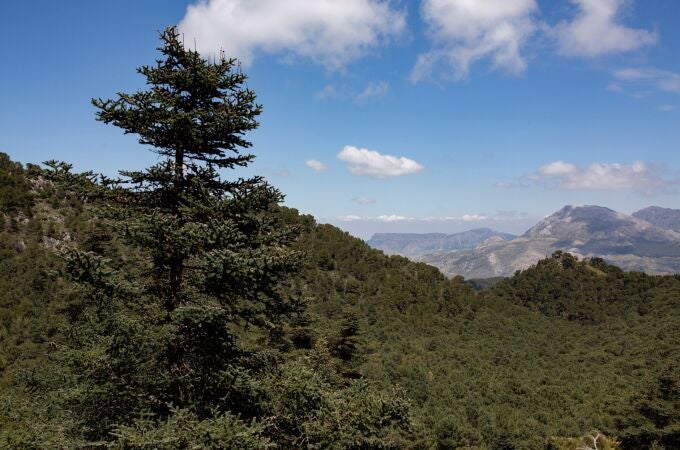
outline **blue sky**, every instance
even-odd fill
[[[181,0],[107,1],[3,0],[0,4],[0,26],[4,44],[0,49],[0,150],[23,162],[38,162],[53,158],[69,161],[82,170],[92,169],[113,175],[117,169],[140,168],[153,163],[155,156],[117,129],[95,121],[90,97],[107,97],[144,87],[134,68],[154,61],[159,29],[179,23],[186,41],[208,56],[221,49],[242,59],[250,82],[264,108],[260,128],[251,135],[257,160],[245,173],[261,173],[288,196],[285,203],[365,238],[378,231],[456,231],[484,226],[517,233],[566,204],[598,204],[629,213],[650,205],[680,208],[680,3],[675,0],[391,0]]]

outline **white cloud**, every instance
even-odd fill
[[[381,223],[401,223],[442,224],[450,224],[464,226],[469,226],[469,222],[484,222],[498,224],[524,221],[529,217],[527,213],[516,211],[499,211],[494,214],[489,215],[484,213],[464,214],[461,216],[441,216],[415,217],[397,214],[386,214],[375,216],[370,216],[348,215],[335,217],[335,220],[342,222]]]
[[[390,87],[389,83],[385,81],[377,81],[366,84],[362,89],[358,89],[351,86],[340,84],[327,84],[321,89],[314,93],[314,98],[320,101],[331,100],[352,100],[358,103],[366,102],[370,100],[386,96],[388,94]]]
[[[550,176],[555,176],[566,175],[574,173],[578,170],[576,166],[572,164],[561,161],[555,161],[551,163],[543,166],[539,169],[539,173],[543,175]]]
[[[339,216],[335,219],[342,222],[351,222],[363,220],[363,218],[359,216],[355,215],[347,215],[343,216]]]
[[[421,218],[417,218],[394,215],[387,216],[385,215],[376,217],[376,220],[385,222],[396,221],[415,221],[431,223],[439,222],[442,223],[446,222],[459,223],[473,222],[496,221],[508,221],[526,217],[526,214],[513,211],[509,212],[505,211],[499,211],[499,212],[491,216],[484,213],[464,214],[461,216],[443,216],[439,217],[435,216],[430,216]]]
[[[422,165],[411,159],[404,157],[397,157],[389,155],[383,155],[376,151],[350,146],[345,146],[342,151],[338,153],[337,157],[348,164],[350,172],[357,175],[368,176],[376,178],[383,178],[399,176],[415,173],[425,169]]]
[[[436,46],[432,51],[419,55],[417,62],[411,73],[411,80],[417,82],[429,77],[437,66],[442,65],[453,71],[452,78],[466,77],[471,65],[482,58],[490,58],[496,68],[515,74],[523,72],[528,64],[520,52],[537,27],[532,16],[538,9],[536,0],[422,0],[421,15]]]
[[[305,162],[305,166],[317,172],[320,172],[328,170],[328,167],[323,163],[317,160],[312,159]]]
[[[662,104],[657,106],[657,109],[662,112],[672,112],[676,110],[676,106],[672,104]]]
[[[478,214],[464,214],[461,219],[465,222],[480,221],[484,221],[489,219],[486,215]]]
[[[393,215],[381,215],[377,217],[376,216],[376,220],[383,222],[395,222],[412,221],[416,220],[415,218],[391,214]]]
[[[339,216],[335,219],[342,222],[355,222],[359,221],[368,222],[381,222],[385,223],[400,222],[407,222],[416,221],[416,218],[393,214],[388,215],[387,214],[374,217],[364,217],[356,215],[351,215]]]
[[[677,180],[668,179],[665,175],[664,170],[659,167],[651,167],[640,161],[635,162],[629,165],[618,163],[594,163],[585,167],[579,166],[561,161],[556,161],[539,168],[537,172],[530,174],[525,177],[529,182],[545,184],[564,190],[627,190],[640,192],[648,194],[669,189],[673,185],[677,184]]]
[[[631,0],[570,0],[578,7],[579,12],[573,21],[560,23],[553,30],[558,40],[560,51],[563,55],[574,56],[593,57],[636,50],[644,46],[652,44],[657,41],[656,33],[641,29],[630,28],[619,23],[623,8],[629,4]]]
[[[389,89],[389,83],[382,81],[369,83],[364,90],[357,94],[356,100],[361,101],[366,100],[370,98],[380,97],[384,96],[388,93]]]
[[[195,41],[197,48],[202,54],[211,55],[222,48],[228,57],[237,57],[246,65],[251,63],[258,54],[276,54],[287,58],[294,57],[308,58],[333,69],[339,68],[399,34],[405,29],[405,13],[395,10],[387,0],[200,0],[188,7],[179,27],[189,45]]]
[[[351,200],[355,203],[363,205],[371,204],[375,204],[376,202],[377,201],[373,198],[365,197],[356,197]]]
[[[406,220],[415,220],[411,217],[401,216],[399,216],[395,214],[392,214],[388,215],[382,215],[375,218],[381,222],[402,222]]]
[[[514,210],[498,210],[494,216],[494,220],[501,221],[510,221],[523,220],[530,216],[526,212]]]
[[[625,68],[613,72],[613,76],[617,79],[618,83],[624,83],[638,87],[651,87],[657,90],[667,92],[676,93],[680,94],[680,74],[670,71],[651,68]]]

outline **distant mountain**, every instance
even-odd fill
[[[644,220],[654,225],[665,229],[669,229],[677,231],[680,231],[680,210],[676,209],[665,208],[654,206],[652,206],[636,212],[632,214],[636,218]]]
[[[492,240],[503,242],[515,239],[515,235],[495,231],[488,228],[480,228],[454,234],[434,233],[421,234],[415,233],[377,233],[367,242],[371,247],[381,250],[387,254],[395,254],[410,257],[417,257],[429,254],[445,252],[452,252],[471,249],[486,241]]]
[[[506,242],[484,242],[473,249],[451,253],[442,253],[426,255],[417,259],[438,267],[447,275],[462,275],[467,278],[486,278],[511,275],[517,270],[524,269],[558,250],[567,251],[579,257],[601,257],[624,269],[642,271],[654,274],[680,273],[680,231],[655,225],[646,220],[597,206],[566,206],[537,224],[520,237]]]

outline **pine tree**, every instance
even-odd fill
[[[45,424],[35,446],[53,445],[53,435],[62,447],[161,448],[328,448],[403,448],[411,430],[410,406],[402,391],[376,392],[367,382],[349,383],[339,375],[322,340],[293,350],[282,333],[305,321],[301,302],[291,295],[290,274],[301,266],[303,252],[293,245],[299,230],[290,214],[279,206],[284,196],[260,177],[223,179],[222,172],[247,165],[253,160],[245,134],[256,127],[261,110],[235,60],[223,58],[211,63],[183,46],[175,27],[162,32],[161,58],[155,66],[137,69],[147,79],[148,89],[109,100],[93,99],[98,119],[134,134],[161,157],[161,162],[141,171],[122,171],[115,180],[88,172],[75,175],[68,164],[51,161],[45,174],[65,196],[78,196],[87,206],[96,240],[103,234],[107,245],[86,242],[64,247],[65,271],[76,287],[67,311],[71,321],[66,345],[52,356],[69,367],[61,377],[66,381],[49,398],[57,398],[67,418]]]
[[[680,444],[680,370],[677,364],[671,363],[648,381],[649,385],[645,394],[638,397],[633,404],[633,411],[628,411],[625,417],[620,419],[621,425],[628,426],[622,437],[626,448],[678,448]]]
[[[254,92],[245,87],[246,76],[237,71],[236,60],[223,58],[211,65],[195,51],[185,50],[176,29],[172,26],[161,35],[164,46],[158,49],[164,57],[155,67],[145,66],[137,70],[146,77],[151,89],[131,94],[120,94],[116,100],[92,100],[98,109],[98,120],[118,126],[128,133],[140,135],[139,142],[151,146],[165,161],[142,172],[123,171],[128,180],[109,183],[116,188],[123,214],[133,215],[137,222],[127,228],[130,243],[152,251],[158,291],[163,295],[167,312],[191,302],[191,296],[199,293],[187,291],[187,286],[200,281],[208,288],[201,293],[220,300],[221,308],[228,309],[230,315],[261,326],[289,309],[272,290],[278,275],[294,268],[296,258],[279,250],[293,237],[288,229],[278,230],[270,215],[261,213],[272,212],[283,199],[282,194],[258,177],[226,181],[220,179],[219,170],[245,166],[255,157],[241,152],[251,146],[243,135],[257,127],[261,106],[256,104]],[[188,271],[193,283],[184,281]]]
[[[30,206],[33,200],[29,183],[25,176],[25,169],[18,163],[11,161],[7,154],[0,152],[0,232],[2,229],[6,218],[12,218],[18,214],[26,215],[30,215]]]
[[[296,235],[296,230],[279,222],[277,214],[283,195],[259,177],[224,180],[220,172],[249,164],[254,157],[244,152],[251,146],[244,134],[256,128],[261,110],[235,60],[222,57],[211,64],[196,52],[185,49],[174,26],[161,33],[161,59],[154,65],[137,69],[147,79],[148,89],[131,94],[121,93],[113,100],[93,99],[99,121],[118,126],[160,155],[163,160],[143,171],[123,171],[117,180],[87,174],[72,174],[68,165],[51,162],[51,178],[96,206],[96,215],[118,231],[127,251],[117,264],[100,254],[74,249],[65,250],[70,277],[79,283],[85,300],[74,317],[71,360],[80,387],[69,395],[89,439],[107,439],[111,432],[144,415],[158,421],[186,410],[179,417],[194,417],[201,420],[225,413],[245,419],[258,415],[261,401],[252,377],[271,363],[265,352],[247,350],[239,341],[250,330],[279,328],[301,305],[281,293],[281,282],[300,265],[301,253],[288,247]]]

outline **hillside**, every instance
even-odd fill
[[[270,432],[255,426],[236,431],[235,448],[265,448],[260,445],[274,440],[283,448],[299,448],[285,441],[300,432],[295,428],[309,418],[307,435],[321,442],[330,439],[336,443],[340,435],[356,443],[359,425],[364,430],[366,442],[390,443],[387,448],[402,448],[404,430],[412,426],[408,440],[429,439],[401,390],[363,381],[359,367],[367,350],[360,337],[366,328],[391,310],[404,311],[421,302],[442,311],[473,292],[462,280],[449,280],[434,268],[399,257],[388,257],[333,227],[316,224],[311,217],[299,215],[295,210],[280,208],[272,218],[299,228],[301,235],[293,247],[309,254],[300,272],[279,285],[286,298],[298,299],[307,306],[292,316],[285,326],[266,331],[233,328],[245,345],[238,359],[247,358],[249,348],[268,347],[265,352],[255,352],[253,366],[241,376],[239,389],[253,399],[239,397],[239,407],[276,409],[280,424]],[[132,252],[87,206],[44,180],[36,169],[37,177],[0,154],[0,189],[2,226],[0,233],[0,402],[7,407],[0,411],[0,444],[14,448],[72,447],[79,437],[57,432],[81,419],[71,415],[70,402],[81,402],[84,395],[75,382],[79,376],[70,363],[74,351],[63,352],[89,327],[73,321],[87,306],[87,292],[66,279],[65,246],[103,253],[116,269],[137,277],[145,263],[145,255]],[[178,424],[170,424],[153,434],[162,440],[188,437],[198,422],[191,416],[180,416]],[[334,406],[360,412],[345,431],[333,424],[344,410]],[[141,432],[147,440],[147,422],[135,423],[136,417],[127,417],[132,429],[121,430],[131,436]],[[104,396],[110,403],[130,401],[119,386],[118,394]],[[131,309],[123,314],[134,323],[143,320]],[[293,400],[301,402],[307,412],[302,416]],[[321,419],[314,411],[327,411],[328,419]],[[270,434],[286,425],[289,432]],[[101,403],[85,406],[101,410]],[[103,378],[110,381],[109,366]],[[259,374],[260,365],[270,368]],[[390,435],[375,436],[377,430]],[[289,386],[290,391],[282,391],[281,385]],[[122,316],[127,304],[115,316]],[[254,401],[263,402],[255,406],[248,406]],[[375,421],[372,427],[365,421]]]
[[[389,255],[394,254],[409,257],[419,257],[427,254],[448,252],[471,249],[488,240],[509,241],[517,236],[495,231],[488,228],[480,228],[454,234],[434,233],[376,233],[367,243],[372,247],[382,251]]]
[[[272,336],[272,356],[299,370],[298,357],[315,361],[317,350],[326,355],[315,363],[332,366],[346,380],[362,380],[389,396],[396,385],[404,390],[411,416],[410,431],[402,445],[386,448],[554,448],[554,436],[577,437],[596,429],[623,440],[624,449],[650,448],[652,441],[671,449],[679,443],[678,366],[680,343],[680,278],[626,273],[598,259],[583,263],[566,254],[557,254],[477,295],[461,278],[448,279],[433,267],[398,256],[387,256],[335,227],[317,223],[289,208],[278,213],[285,222],[299,226],[302,233],[294,246],[307,254],[302,270],[283,286],[289,294],[306,300],[306,311]],[[69,416],[57,406],[70,377],[61,370],[57,350],[62,345],[78,294],[56,273],[63,263],[53,252],[59,242],[67,239],[84,248],[125,256],[125,248],[89,216],[87,207],[31,180],[20,167],[6,160],[0,171],[3,226],[0,235],[0,250],[3,256],[0,266],[0,345],[0,397],[7,407],[0,412],[0,443],[27,437],[40,425],[52,421],[64,425]],[[305,401],[315,401],[303,395],[320,381],[307,380],[304,389],[290,394]],[[365,405],[373,401],[366,390]],[[363,403],[351,403],[350,412]],[[292,389],[287,383],[277,389]]]
[[[661,228],[680,231],[680,210],[674,209],[652,206],[636,212],[632,214],[636,218],[641,219]]]
[[[310,306],[332,325],[349,312],[360,318],[361,339],[365,354],[358,369],[367,378],[404,386],[420,412],[424,424],[443,448],[491,447],[505,439],[521,448],[543,448],[549,437],[579,435],[594,427],[616,436],[637,436],[624,416],[631,414],[636,402],[669,362],[680,357],[678,327],[680,299],[680,278],[652,277],[642,274],[628,274],[601,261],[577,262],[567,255],[544,259],[539,265],[506,280],[478,296],[459,285],[446,296],[433,295],[428,285],[442,282],[433,274],[403,283],[403,292],[389,270],[380,270],[395,286],[378,296],[367,295],[365,288],[373,283],[371,267],[382,267],[374,252],[333,227],[321,226],[316,245],[327,249],[310,255],[336,255],[333,271],[318,269],[326,266],[323,256],[304,277],[313,277],[309,292],[317,291],[319,285],[329,286],[325,301]],[[365,266],[369,272],[356,271],[354,261],[375,260]],[[400,265],[400,273],[416,270],[416,266]],[[345,282],[355,287],[347,297],[344,290]]]
[[[672,274],[680,271],[680,232],[661,227],[636,217],[623,214],[604,207],[592,206],[566,206],[543,220],[519,237],[507,242],[484,243],[469,251],[427,255],[418,259],[438,267],[447,275],[462,275],[467,278],[486,278],[512,275],[515,271],[527,268],[558,250],[566,251],[581,257],[600,257],[626,270],[644,271],[651,274]]]

